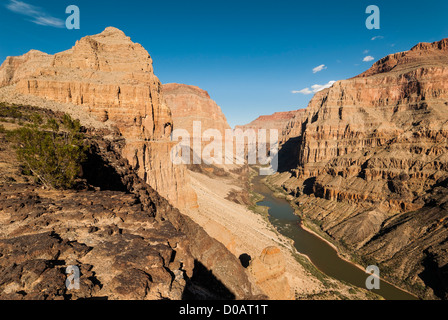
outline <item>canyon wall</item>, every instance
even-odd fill
[[[203,153],[208,149],[212,148],[216,143],[218,150],[210,151],[210,156],[215,157],[223,164],[225,163],[225,154],[224,147],[226,142],[232,143],[232,136],[226,135],[226,131],[231,130],[226,118],[221,109],[211,98],[207,91],[201,89],[195,86],[173,83],[163,85],[163,93],[168,106],[172,112],[174,130],[179,129],[188,133],[189,138],[190,156],[190,163],[197,163],[201,159],[201,163],[207,160]],[[176,140],[181,141],[184,139],[176,136]],[[197,148],[201,145],[201,151]],[[217,164],[215,160],[214,164]]]
[[[178,128],[187,130],[192,137],[193,133],[193,122],[197,121],[201,123],[202,129],[201,133],[206,130],[211,129],[217,129],[224,137],[226,129],[231,129],[224,114],[219,106],[210,97],[207,91],[201,89],[195,86],[181,84],[171,83],[163,85],[163,92],[167,105],[171,109],[174,129]]]
[[[238,259],[220,243],[208,235],[201,227],[185,216],[139,177],[127,160],[123,158],[121,149],[125,145],[123,137],[109,137],[114,133],[104,129],[99,130],[89,127],[84,134],[88,147],[87,159],[83,164],[83,173],[75,190],[54,190],[44,189],[32,182],[32,177],[24,174],[11,141],[4,132],[0,132],[0,158],[2,162],[0,169],[0,265],[0,299],[27,300],[67,300],[90,299],[118,300],[247,299],[266,298],[253,295],[253,288],[245,271]],[[26,123],[32,114],[37,114],[61,123],[64,113],[54,113],[47,109],[23,107],[21,120]],[[66,286],[66,271],[69,266],[77,266],[81,272],[78,290],[69,290]],[[11,120],[2,111],[1,120]]]
[[[301,109],[296,111],[278,112],[271,115],[264,115],[260,116],[256,119],[248,124],[244,125],[237,126],[235,127],[243,130],[250,129],[255,129],[253,130],[262,129],[277,129],[280,131],[282,131],[289,121],[295,117],[297,113],[301,113]]]
[[[294,138],[298,141],[295,152],[296,166],[287,172],[278,175],[274,180],[296,197],[305,215],[318,222],[326,233],[366,256],[377,260],[397,278],[417,286],[430,285],[430,281],[419,276],[426,271],[425,261],[434,259],[429,253],[439,250],[448,235],[446,221],[439,215],[446,216],[448,212],[438,209],[439,213],[421,219],[420,214],[409,215],[410,212],[419,212],[423,215],[434,207],[436,190],[447,183],[448,174],[448,38],[438,42],[419,44],[409,51],[390,55],[378,61],[366,72],[351,79],[336,82],[333,86],[318,93],[313,97],[302,118],[292,121],[284,132],[284,141]],[[387,238],[386,234],[391,234],[393,227],[404,224],[406,217],[413,221],[406,230],[407,237]],[[418,241],[411,236],[414,229],[426,233],[426,241]],[[438,274],[446,267],[447,259],[438,259]],[[385,249],[386,238],[395,244]],[[438,229],[442,225],[442,232],[432,232],[432,228]],[[405,259],[398,258],[402,254]]]
[[[85,37],[78,41],[72,49],[53,55],[49,55],[36,51],[31,51],[21,57],[9,57],[0,68],[0,86],[15,86],[15,92],[40,97],[58,102],[75,104],[101,121],[115,126],[127,142],[123,154],[142,178],[176,206],[180,208],[196,207],[196,196],[188,184],[188,176],[183,166],[175,165],[170,161],[170,150],[175,144],[169,141],[173,127],[171,113],[165,102],[160,81],[154,74],[151,57],[141,45],[133,42],[122,31],[109,26],[101,34]]]

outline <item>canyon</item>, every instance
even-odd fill
[[[2,134],[0,178],[1,256],[0,271],[0,298],[5,299],[282,299],[305,298],[311,294],[319,293],[328,298],[344,295],[357,298],[372,298],[367,291],[352,291],[352,287],[321,275],[303,255],[298,259],[292,256],[289,241],[276,233],[263,218],[248,209],[247,189],[243,190],[248,168],[240,165],[222,166],[196,166],[174,165],[170,159],[170,152],[175,143],[169,140],[175,126],[188,130],[192,120],[203,121],[204,129],[215,128],[222,130],[230,128],[220,109],[205,91],[193,86],[178,84],[162,85],[154,74],[150,55],[141,45],[133,42],[120,30],[109,27],[99,34],[82,38],[69,50],[52,55],[33,50],[20,57],[8,57],[0,68],[0,95],[3,127],[7,131],[26,125],[33,114],[60,122],[65,112],[81,122],[89,149],[88,158],[83,166],[80,190],[43,190],[24,174],[6,135]],[[79,266],[81,271],[81,291],[72,293],[64,285],[65,269],[72,264]],[[244,252],[255,258],[244,267],[241,258]],[[216,184],[228,186],[216,197]],[[229,225],[228,208],[236,216]],[[242,228],[253,230],[242,238]],[[240,214],[246,216],[243,223],[238,222]],[[335,294],[333,289],[338,288],[341,293]],[[19,110],[11,115],[8,110]]]

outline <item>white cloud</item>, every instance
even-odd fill
[[[297,94],[298,93],[306,95],[314,93],[316,93],[332,86],[336,81],[330,81],[326,84],[322,85],[316,84],[310,87],[312,88],[305,88],[301,90],[297,91],[292,91],[293,94]]]
[[[31,18],[30,22],[40,25],[61,28],[65,25],[64,21],[58,18],[53,17],[47,14],[44,10],[40,8],[18,0],[9,0],[9,2],[6,6],[7,9],[11,11]]]
[[[375,40],[379,39],[377,40],[384,39],[384,37],[382,36],[376,36],[370,39],[373,41]]]
[[[365,50],[364,49],[363,54],[368,54],[369,52],[369,50]]]
[[[321,65],[320,65],[316,67],[313,69],[313,73],[316,73],[326,69],[328,68],[323,64]]]
[[[329,81],[327,84],[321,85],[316,84],[311,87],[312,88],[314,93],[318,92],[327,88],[329,88],[337,81]]]
[[[365,62],[369,62],[375,59],[373,58],[375,57],[370,56],[366,56],[363,60]]]

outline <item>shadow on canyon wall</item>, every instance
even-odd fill
[[[186,281],[186,285],[183,293],[182,300],[234,300],[235,296],[226,286],[215,277],[211,271],[206,268],[203,264],[196,260],[195,261],[193,272],[193,276]]]
[[[278,158],[279,164],[278,171],[280,173],[289,171],[298,167],[299,161],[299,148],[302,142],[302,137],[295,137],[297,138],[292,138],[286,141],[281,147]]]

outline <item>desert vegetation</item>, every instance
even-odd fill
[[[19,120],[19,125],[13,129],[7,131],[7,138],[13,145],[17,153],[18,159],[22,165],[24,173],[33,176],[38,183],[49,189],[65,189],[72,188],[75,184],[77,178],[81,172],[81,163],[86,160],[86,153],[87,149],[79,120],[73,120],[68,114],[64,114],[61,118],[53,117],[45,117],[40,114],[33,112],[23,113],[18,106],[0,105],[0,118],[5,122],[15,123]],[[7,130],[2,126],[3,132]]]

